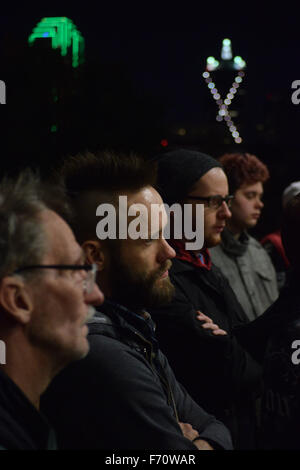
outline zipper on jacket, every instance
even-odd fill
[[[148,353],[147,348],[144,348],[144,352],[147,360],[154,374],[156,374],[164,385],[167,392],[167,399],[168,403],[173,409],[177,422],[179,422],[179,419],[175,402],[174,396],[168,381],[166,378],[162,377],[158,370],[154,368],[152,359],[153,355],[153,350],[152,343],[144,338],[141,334],[134,330],[134,332],[141,340],[150,345],[150,359]]]

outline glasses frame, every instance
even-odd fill
[[[70,270],[74,271],[79,270],[83,270],[87,272],[87,277],[83,281],[83,288],[84,294],[88,294],[88,293],[92,292],[94,285],[96,281],[96,275],[98,268],[96,264],[92,264],[90,265],[31,265],[22,267],[15,270],[13,274],[19,274],[24,271],[38,269],[49,269],[66,270]]]
[[[213,200],[217,200],[215,198],[217,197],[221,199],[219,200],[222,200],[221,204],[220,204],[214,209],[219,209],[222,205],[223,202],[227,202],[226,203],[229,209],[230,208],[233,200],[234,200],[234,196],[232,195],[230,195],[223,197],[220,195],[211,196],[207,197],[193,196],[188,195],[187,198],[195,200],[205,201],[208,203],[208,207],[213,208]]]

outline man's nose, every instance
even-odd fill
[[[219,216],[226,219],[231,218],[232,214],[226,202],[224,201],[223,201],[221,206],[218,212]]]
[[[94,283],[94,286],[92,291],[88,293],[85,294],[85,302],[88,304],[96,306],[101,305],[104,301],[104,295],[103,293],[97,285],[98,284]]]
[[[175,257],[176,256],[176,252],[175,251],[169,244],[164,237],[161,240],[162,245],[161,248],[160,256],[161,260],[171,259]]]

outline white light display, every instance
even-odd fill
[[[228,109],[236,95],[238,89],[243,80],[245,73],[241,70],[246,67],[246,62],[239,56],[235,56],[233,60],[233,68],[238,71],[238,73],[233,82],[229,91],[224,99],[221,96],[216,86],[211,77],[210,72],[217,70],[219,67],[219,62],[213,57],[211,56],[207,58],[206,70],[202,75],[219,109],[216,119],[219,123],[224,120],[235,142],[238,144],[242,142],[242,140],[236,127],[233,122]],[[231,39],[223,39],[222,45],[221,58],[225,61],[232,59]]]

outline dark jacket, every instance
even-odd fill
[[[219,419],[225,422],[232,432],[236,446],[242,448],[254,447],[255,422],[254,411],[254,398],[260,391],[261,371],[260,367],[253,359],[238,343],[232,333],[233,327],[246,323],[247,319],[228,282],[217,267],[213,265],[211,270],[200,268],[188,262],[175,259],[170,272],[170,278],[176,289],[174,298],[166,307],[150,311],[157,326],[157,335],[162,351],[166,354],[177,377],[196,401]],[[209,316],[221,328],[228,332],[228,336],[216,336],[201,327],[201,323],[196,317],[197,309]]]
[[[90,325],[90,351],[87,357],[63,371],[52,384],[41,405],[57,431],[59,448],[98,449],[157,449],[196,450],[195,446],[183,436],[177,422],[185,422],[191,424],[203,438],[217,448],[232,449],[231,436],[225,426],[198,406],[176,380],[167,360],[158,348],[150,318],[146,320],[120,306],[106,302],[101,308],[106,314],[98,312]]]
[[[0,371],[0,449],[13,450],[52,450],[56,449],[56,442],[54,434],[45,418],[37,410],[17,386],[4,372]]]
[[[268,449],[300,449],[299,433],[300,413],[300,302],[299,275],[288,280],[288,284],[283,288],[277,301],[259,318],[254,322],[238,330],[237,334],[247,347],[252,348],[252,354],[263,363],[263,393],[261,409],[261,426],[260,447]]]
[[[276,272],[277,280],[278,287],[279,291],[284,287],[286,279],[287,273],[290,267],[290,262],[286,256],[284,248],[282,242],[281,233],[280,229],[265,236],[261,241],[261,243],[271,259]]]

